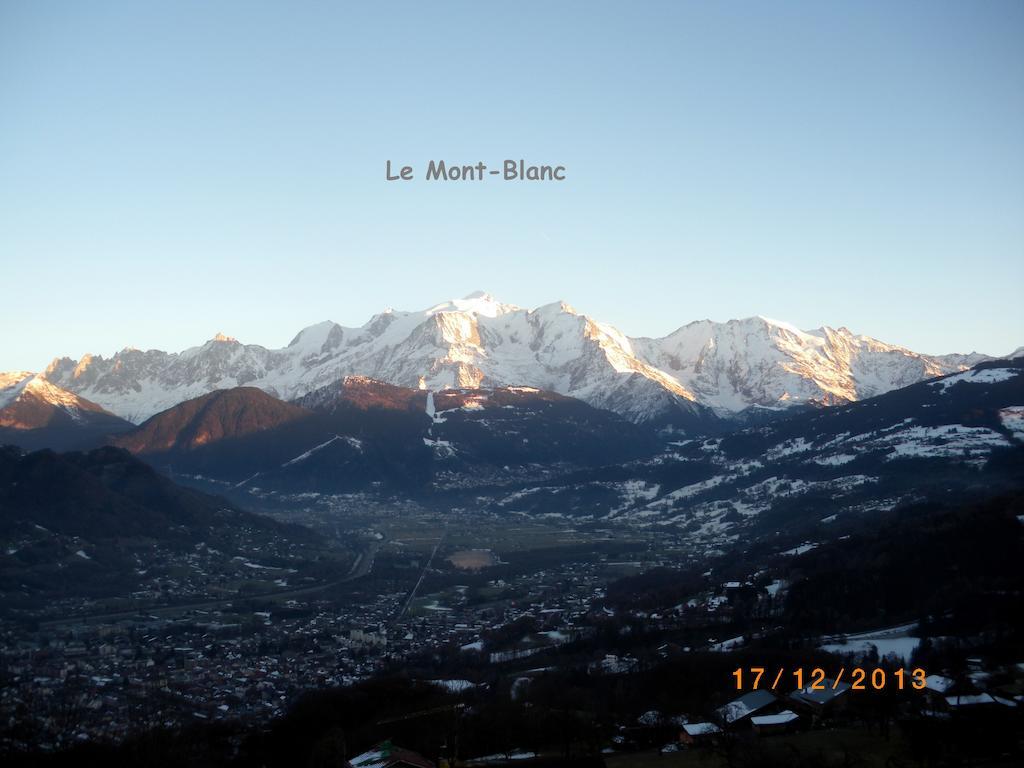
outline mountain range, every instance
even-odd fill
[[[56,358],[37,379],[98,405],[121,418],[137,424],[164,409],[215,390],[244,386],[256,387],[284,401],[297,399],[349,376],[362,376],[402,387],[431,390],[527,386],[579,399],[595,407],[615,412],[633,422],[704,432],[710,423],[805,405],[827,405],[857,401],[936,376],[954,373],[993,358],[982,354],[925,355],[840,328],[803,331],[786,323],[755,317],[719,323],[706,320],[689,323],[663,338],[633,338],[560,302],[526,310],[479,292],[416,312],[385,310],[357,329],[326,321],[301,330],[287,347],[274,350],[219,334],[202,345],[177,353],[126,348],[110,357]]]

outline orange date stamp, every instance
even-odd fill
[[[879,691],[891,688],[898,690],[924,690],[927,686],[927,674],[923,668],[887,670],[881,667],[867,668],[863,667],[841,668],[832,676],[820,667],[806,669],[801,667],[772,669],[761,667],[739,667],[732,674],[737,690],[779,690],[791,687],[808,691],[836,691],[849,689],[856,691],[874,690]]]

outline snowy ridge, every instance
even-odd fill
[[[34,374],[29,372],[0,373],[0,411],[28,401],[47,405],[64,412],[75,421],[80,421],[87,412],[102,412],[98,406],[71,392],[54,385],[41,374]],[[10,426],[17,420],[0,414],[0,426]]]
[[[992,369],[971,370],[951,376],[930,384],[945,393],[954,385],[964,382],[972,384],[992,384],[1010,380],[1020,375],[1021,370],[1005,368],[990,368]]]
[[[384,311],[356,329],[325,321],[301,330],[286,348],[275,350],[240,343],[224,334],[179,353],[126,349],[109,359],[87,355],[78,360],[55,359],[42,376],[46,381],[82,396],[137,424],[160,410],[216,389],[250,384],[289,401],[352,374],[402,386],[433,390],[516,385],[533,387],[575,397],[638,422],[684,423],[688,419],[730,416],[753,407],[778,409],[811,402],[829,404],[858,400],[926,379],[961,371],[990,357],[981,354],[926,356],[839,328],[802,331],[788,324],[757,317],[720,323],[705,321],[690,323],[662,339],[632,338],[559,302],[528,311],[479,292],[416,312]]]
[[[0,408],[4,408],[19,397],[27,385],[35,376],[32,372],[24,371],[0,373]]]
[[[826,327],[807,332],[778,321],[758,317],[719,323],[704,321],[688,324],[663,339],[637,339],[637,347],[642,355],[694,392],[698,400],[722,412],[737,412],[753,406],[776,407],[811,402],[830,404],[860,400],[927,379],[961,370],[993,358],[981,354],[938,356],[927,356],[839,328]]]

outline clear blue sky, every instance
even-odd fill
[[[632,335],[662,335],[693,319],[767,315],[808,327],[840,325],[927,353],[978,350],[1005,355],[1024,338],[1024,2],[550,3],[51,2],[3,0],[0,14],[0,369],[40,369],[55,355],[108,354],[125,346],[179,350],[223,331],[246,341],[281,347],[303,326],[325,319],[356,326],[387,306],[413,310],[481,288],[524,307],[562,299]],[[568,180],[558,185],[386,183],[384,160],[423,167],[429,159],[495,164],[508,157],[568,166]]]

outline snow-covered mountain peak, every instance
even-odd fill
[[[764,325],[769,332],[783,332],[791,334],[799,338],[803,339],[810,335],[805,331],[788,322],[775,319],[760,315],[754,317],[731,321],[741,324],[751,325],[759,323]]]
[[[68,391],[53,385],[40,375],[35,375],[26,381],[22,392],[31,394],[50,404],[61,408],[70,413],[74,413],[83,409],[82,398]]]
[[[42,374],[21,371],[0,374],[0,410],[7,409],[26,403],[49,406],[63,411],[76,420],[83,412],[102,412],[101,407],[67,390],[53,384]],[[11,426],[17,419],[18,415],[0,415],[0,426]]]
[[[40,374],[14,372],[0,374],[0,444],[12,443],[28,450],[47,448],[60,451],[78,449],[130,428],[131,424],[104,410],[101,406],[56,385]]]
[[[289,343],[286,350],[299,351],[307,353],[320,353],[334,347],[339,343],[344,335],[344,328],[331,321],[324,321],[302,329]]]
[[[518,306],[502,303],[489,294],[483,291],[476,291],[461,299],[453,299],[434,306],[425,311],[425,315],[434,315],[440,313],[456,312],[487,317],[493,317],[520,310]]]
[[[583,316],[573,306],[563,300],[559,300],[538,307],[530,311],[529,314],[538,318],[549,319],[555,318],[559,316],[565,316],[578,317]]]

